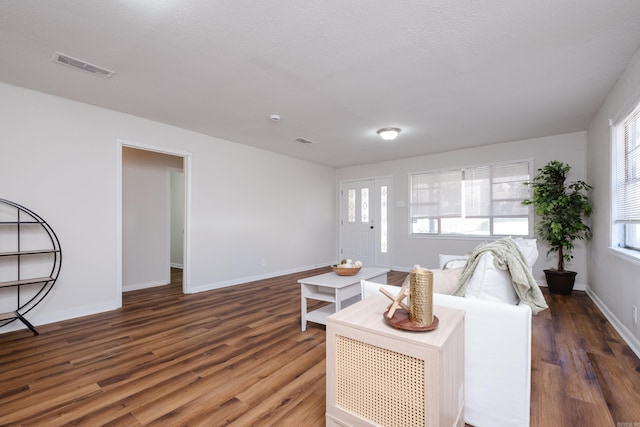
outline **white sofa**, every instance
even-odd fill
[[[435,293],[433,301],[437,305],[465,310],[465,422],[476,427],[513,426],[528,427],[530,418],[531,344],[531,308],[524,304],[515,305]],[[362,299],[380,292],[380,287],[384,287],[395,296],[399,292],[400,287],[370,282],[362,281]]]

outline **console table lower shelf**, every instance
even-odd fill
[[[437,329],[427,332],[402,331],[386,324],[382,316],[389,302],[384,296],[372,296],[327,317],[326,352],[327,376],[326,425],[335,427],[372,426],[406,427],[413,426],[453,426],[464,427],[464,311],[450,308],[435,306],[434,313],[440,320]]]
[[[362,268],[356,275],[350,276],[339,276],[332,272],[318,275],[298,280],[301,285],[301,329],[305,332],[308,321],[320,324],[326,325],[326,320],[328,316],[360,300],[361,289],[360,280],[366,280],[381,283],[386,283],[387,275],[389,269],[372,267],[370,268]],[[309,312],[307,310],[307,300],[315,300],[329,302],[327,305]]]

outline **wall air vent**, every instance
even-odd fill
[[[115,73],[115,72],[103,68],[69,56],[65,54],[59,52],[55,52],[51,59],[54,62],[87,72],[101,77],[108,78],[112,77]]]
[[[304,144],[315,144],[315,142],[308,140],[304,138],[296,138],[296,142],[297,141]]]

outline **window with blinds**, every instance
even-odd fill
[[[614,165],[613,218],[613,231],[614,246],[640,251],[640,103],[627,117],[614,125]]]
[[[524,206],[520,203],[529,196],[529,187],[525,185],[530,176],[531,161],[515,163],[488,165],[462,169],[411,174],[410,179],[410,231],[412,235],[516,236],[529,236],[531,231],[531,216],[529,207]]]

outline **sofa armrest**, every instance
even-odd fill
[[[531,369],[531,308],[525,304],[515,305],[457,297],[448,295],[434,294],[434,304],[454,308],[465,309],[465,421],[471,425],[529,426],[530,411]]]

